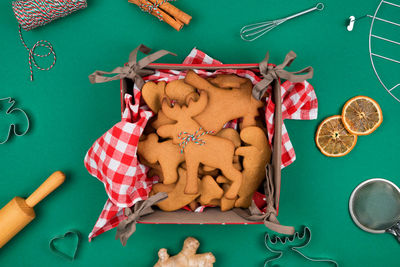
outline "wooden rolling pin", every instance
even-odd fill
[[[55,171],[38,189],[29,196],[26,200],[20,197],[15,197],[5,206],[0,210],[0,248],[2,247],[11,239],[21,230],[35,218],[35,213],[33,207],[63,183],[65,179],[65,175],[60,171]]]

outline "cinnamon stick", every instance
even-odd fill
[[[173,5],[168,2],[164,2],[163,4],[159,6],[162,9],[176,19],[188,25],[192,18],[191,16],[177,8]],[[159,2],[161,2],[161,0],[148,0],[154,4],[156,4]]]
[[[183,23],[177,20],[176,20],[167,14],[163,11],[159,9],[158,10],[163,20],[164,21],[172,27],[178,31],[183,28]],[[135,4],[140,7],[142,6],[140,5],[152,5],[151,2],[150,2],[146,0],[127,0],[131,3]],[[157,12],[153,10],[151,13],[154,16],[158,18],[158,16]]]

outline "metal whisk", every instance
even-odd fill
[[[323,3],[319,3],[314,7],[309,9],[293,15],[284,18],[271,21],[267,21],[248,25],[244,26],[240,31],[240,35],[243,40],[248,41],[253,41],[257,39],[270,31],[279,25],[287,21],[296,17],[298,17],[316,10],[320,11],[324,9],[324,5]]]

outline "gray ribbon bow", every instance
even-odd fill
[[[154,71],[149,69],[145,69],[146,66],[160,58],[168,54],[176,56],[176,54],[170,52],[165,50],[161,50],[154,53],[145,57],[137,62],[137,58],[138,50],[145,54],[147,54],[152,50],[144,45],[140,45],[130,53],[128,63],[123,67],[116,67],[113,71],[109,72],[101,71],[96,71],[89,76],[90,83],[100,83],[127,78],[133,79],[135,83],[140,89],[144,84],[142,77],[145,76],[150,75],[154,73]],[[110,74],[117,74],[113,76],[103,76]]]
[[[265,225],[272,230],[279,233],[291,235],[294,233],[294,228],[290,226],[284,226],[280,224],[277,218],[277,203],[279,203],[279,196],[281,180],[281,154],[282,132],[282,112],[281,91],[279,79],[285,79],[294,82],[302,82],[313,77],[313,68],[309,67],[296,72],[289,72],[283,69],[290,65],[297,56],[292,50],[286,56],[284,62],[278,66],[268,65],[269,53],[267,53],[265,58],[259,65],[260,72],[263,77],[263,79],[253,87],[252,93],[255,98],[260,100],[265,93],[269,85],[273,84],[272,96],[275,104],[274,125],[275,123],[272,160],[266,167],[266,179],[264,183],[264,189],[267,205],[266,212],[262,213],[253,202],[247,211],[240,209],[235,209],[236,213],[248,220],[255,221],[263,221]]]
[[[313,77],[313,67],[308,67],[296,72],[289,72],[283,69],[292,63],[296,57],[296,54],[291,50],[286,56],[282,64],[276,66],[268,65],[269,55],[268,51],[265,58],[259,65],[260,72],[263,77],[263,79],[254,86],[252,93],[255,98],[259,100],[262,98],[268,87],[272,82],[280,79],[285,79],[295,83],[298,82],[302,82]],[[302,74],[304,75],[297,75]]]
[[[117,228],[116,239],[120,239],[123,246],[125,246],[129,237],[136,231],[136,224],[140,217],[150,214],[154,212],[151,206],[167,198],[169,196],[164,191],[150,197],[146,200],[137,202],[133,207],[133,213],[131,208],[125,208],[125,215],[127,218],[120,223]]]
[[[266,180],[264,183],[264,189],[267,203],[266,212],[264,213],[261,212],[253,201],[247,211],[240,209],[233,209],[237,214],[248,220],[253,221],[263,221],[265,226],[274,231],[283,234],[292,235],[294,232],[294,227],[281,225],[277,218],[277,212],[275,206],[275,196],[274,181],[272,178],[273,173],[270,163],[266,167]]]

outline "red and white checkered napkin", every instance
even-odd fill
[[[146,166],[139,163],[136,156],[137,147],[139,138],[143,131],[149,118],[153,116],[153,112],[149,110],[146,106],[139,107],[141,93],[139,89],[134,88],[134,99],[136,104],[132,104],[132,95],[126,94],[124,99],[126,104],[126,108],[123,114],[121,122],[117,123],[94,143],[87,153],[84,162],[86,167],[90,174],[96,177],[104,183],[107,194],[109,198],[106,203],[100,216],[92,232],[89,236],[89,240],[95,236],[100,234],[118,225],[120,221],[124,219],[123,208],[132,206],[138,201],[147,199],[153,183],[157,180],[152,178],[147,178],[146,174],[148,170]]]
[[[122,210],[126,207],[130,207],[138,201],[147,199],[151,186],[157,181],[146,176],[147,167],[139,163],[136,156],[137,146],[140,137],[147,122],[154,114],[144,105],[139,106],[141,91],[134,85],[134,105],[132,101],[132,96],[128,94],[124,96],[126,106],[122,120],[114,126],[95,142],[88,152],[85,158],[85,165],[90,173],[104,183],[109,198],[106,203],[101,214],[89,236],[89,241],[96,236],[117,226],[125,217]],[[283,114],[283,119],[295,119],[308,120],[317,118],[317,99],[313,87],[307,82],[293,84],[287,81],[282,84]],[[261,80],[259,73],[248,70],[240,70],[225,69],[216,71],[196,70],[199,75],[208,77],[223,74],[231,73],[248,78],[255,84]],[[165,70],[159,70],[152,75],[144,77],[144,81],[170,81],[184,78],[187,71]],[[295,154],[286,129],[283,124],[282,153],[282,167],[289,166],[295,159]],[[223,64],[194,48],[182,64],[207,64],[218,65]],[[265,112],[270,143],[272,141],[274,130],[273,120],[274,106],[271,99],[267,99],[267,104]],[[227,123],[226,127],[236,128],[237,120]]]
[[[286,81],[281,85],[282,103],[282,119],[312,120],[317,118],[318,110],[318,102],[313,86],[306,81],[299,83],[294,83]],[[282,121],[282,147],[281,168],[288,166],[295,161],[296,157],[295,152],[284,123]],[[265,115],[269,141],[271,145],[274,133],[274,115],[275,105],[270,97],[267,101],[267,105],[265,111]],[[272,88],[269,88],[268,92],[271,95]]]

